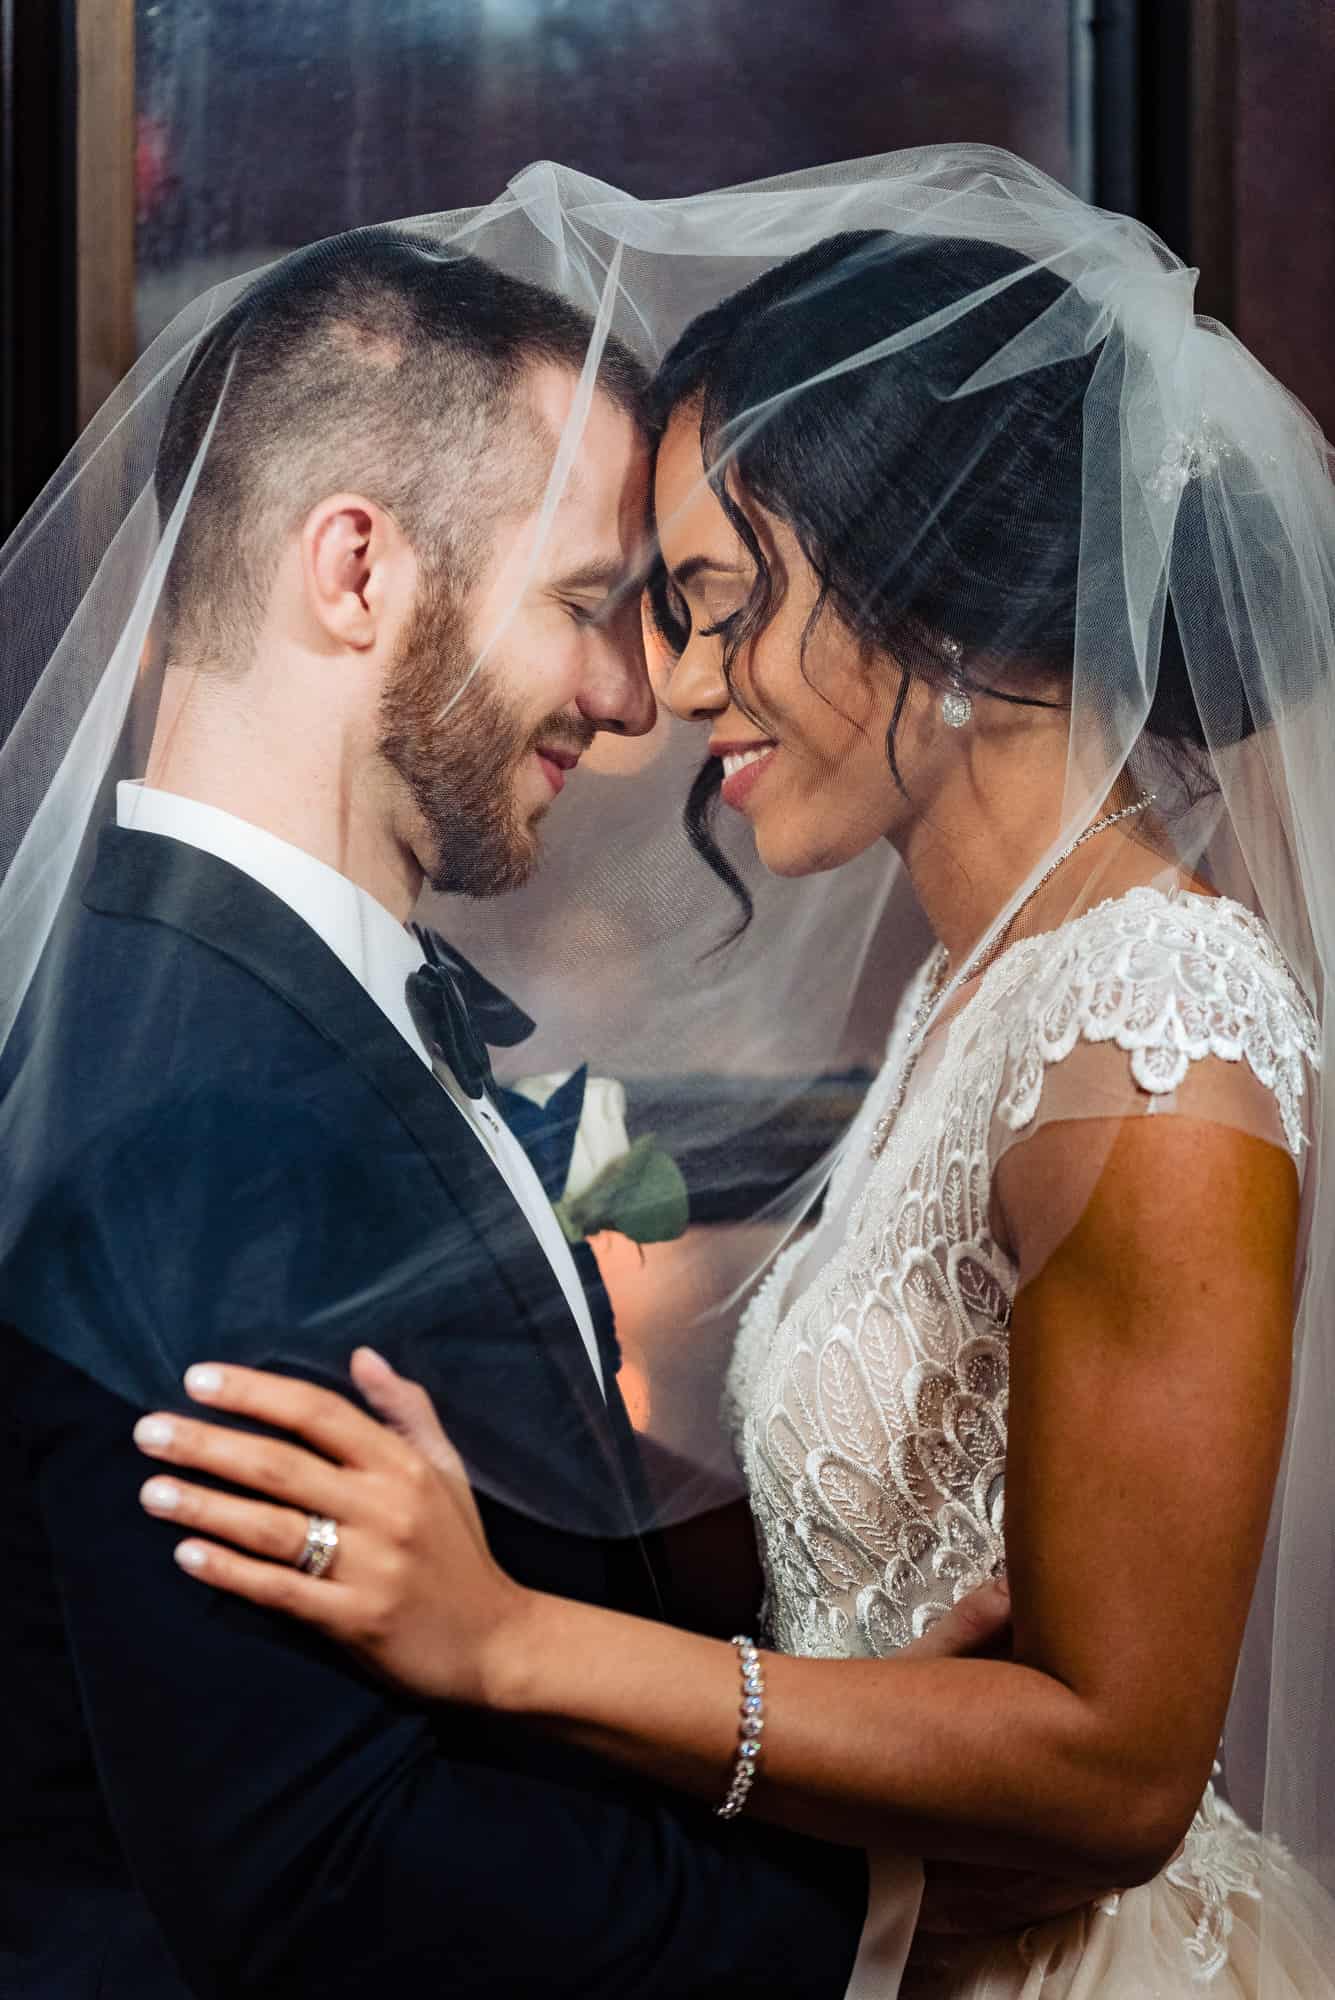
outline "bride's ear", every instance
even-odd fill
[[[392,515],[375,503],[355,493],[337,493],[321,501],[307,516],[300,535],[301,580],[306,613],[328,642],[360,652],[371,651],[397,623],[414,585],[415,565],[410,546]]]

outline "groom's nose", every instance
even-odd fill
[[[598,730],[637,737],[651,732],[657,719],[657,707],[650,680],[637,618],[632,630],[606,635],[604,643],[598,646],[582,683],[576,703],[582,715]]]

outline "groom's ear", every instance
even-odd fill
[[[393,517],[378,505],[354,493],[337,493],[320,502],[307,517],[301,533],[301,566],[307,609],[329,641],[361,651],[372,650],[399,615],[405,590],[410,597],[414,567],[411,549]]]

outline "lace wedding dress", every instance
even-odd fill
[[[1316,1038],[1311,1013],[1267,932],[1246,910],[1226,900],[1143,887],[1001,954],[942,1035],[940,1059],[920,1065],[882,1152],[866,1172],[872,1137],[894,1095],[918,991],[910,991],[827,1198],[827,1214],[853,1203],[838,1247],[803,1285],[807,1243],[786,1250],[743,1319],[728,1382],[728,1397],[762,1543],[768,1637],[780,1651],[831,1657],[891,1655],[928,1627],[952,1601],[1003,1566],[1009,1316],[1018,1273],[990,1228],[990,1181],[1001,1149],[1033,1129],[1081,1051],[1090,1073],[1080,1083],[1122,1110],[1170,1109],[1211,1080],[1256,1099],[1246,1116],[1301,1161]],[[904,1990],[983,2000],[1079,2000],[1095,1995],[1256,1995],[1264,1900],[1266,2000],[1335,1995],[1335,1905],[1271,1843],[1250,1830],[1211,1785],[1180,1852],[1156,1880],[1020,1934],[923,1955]]]

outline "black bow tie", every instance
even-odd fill
[[[535,1022],[430,928],[412,926],[427,960],[406,982],[406,996],[415,1024],[433,1057],[445,1063],[470,1099],[496,1092],[487,1046],[515,1047],[535,1031]]]

